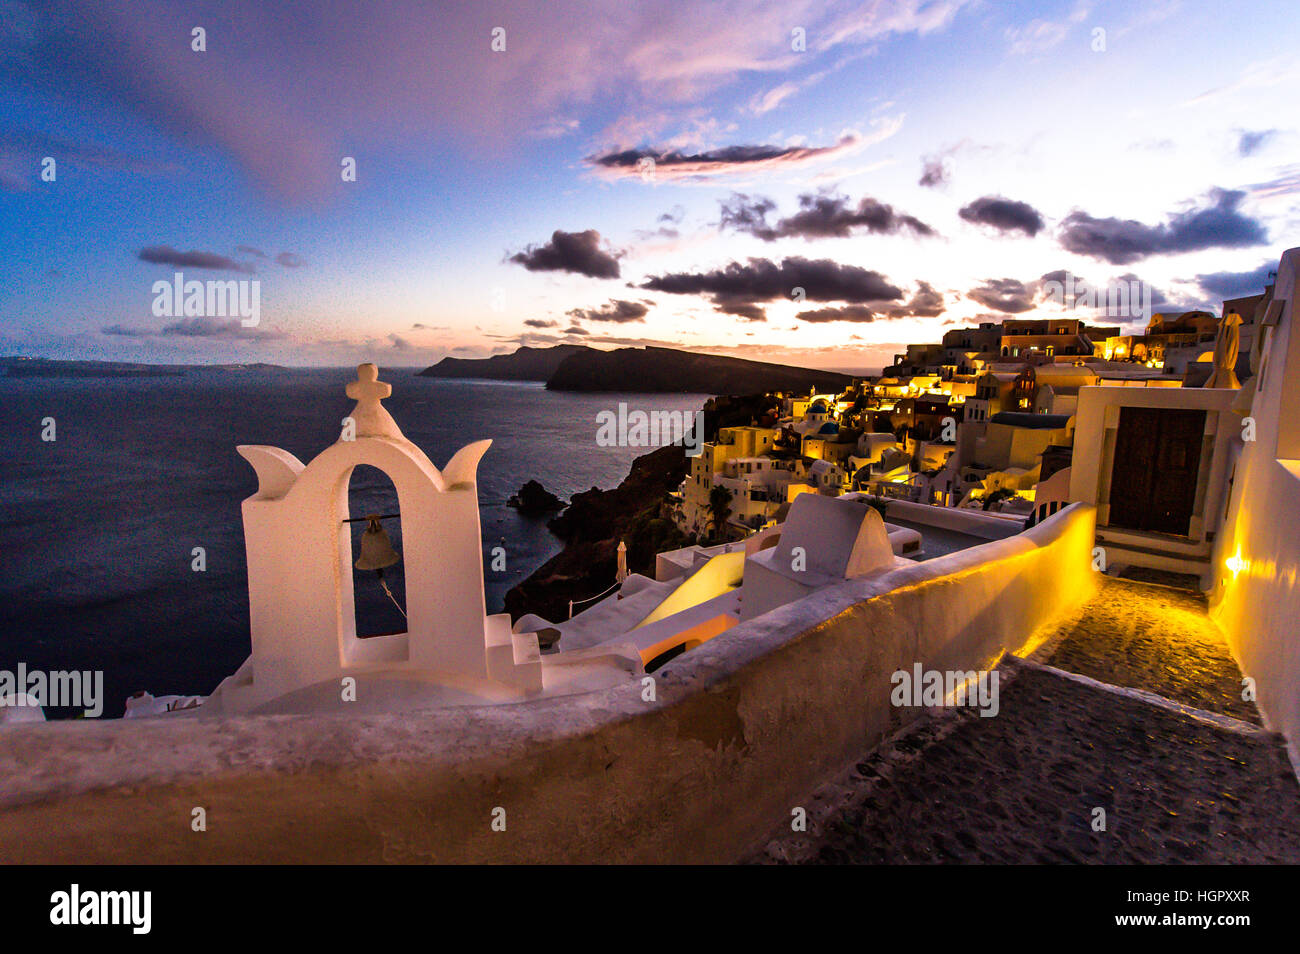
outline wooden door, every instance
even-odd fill
[[[1112,469],[1109,524],[1117,527],[1187,536],[1194,505],[1205,422],[1205,410],[1122,407]]]

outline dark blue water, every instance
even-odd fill
[[[158,695],[208,693],[249,654],[247,583],[239,502],[257,490],[254,471],[235,451],[236,444],[269,444],[287,449],[305,463],[338,438],[341,420],[354,405],[342,392],[355,370],[194,370],[181,377],[108,379],[0,379],[0,669],[102,669],[105,673],[105,715],[120,715],[125,697],[140,688]],[[623,401],[644,409],[698,410],[706,395],[564,394],[530,384],[437,380],[385,369],[381,377],[395,386],[386,405],[406,434],[440,467],[464,444],[487,437],[495,441],[478,469],[484,552],[503,542],[507,550],[506,572],[485,571],[489,612],[498,612],[505,592],[561,548],[542,520],[525,519],[504,504],[531,477],[565,499],[576,491],[617,485],[644,448],[596,447],[596,414]],[[357,579],[358,621],[366,632],[400,630],[400,618],[373,581]],[[396,508],[390,486],[378,471],[357,470],[349,493],[353,515]],[[41,420],[55,418],[57,441],[41,441]],[[191,570],[193,548],[206,550],[206,572]],[[386,575],[401,599],[400,566]],[[390,525],[394,544],[400,551],[400,528]]]

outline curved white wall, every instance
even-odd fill
[[[657,672],[653,702],[637,683],[583,696],[506,705],[357,716],[249,716],[210,721],[187,718],[23,726],[0,732],[0,855],[12,862],[696,862],[734,859],[826,778],[916,715],[890,706],[890,674],[919,662],[932,669],[982,669],[1008,651],[1024,651],[1090,597],[1097,583],[1091,568],[1093,509],[1077,503],[1025,533],[874,577],[833,586],[725,632]],[[207,832],[191,832],[189,818],[197,805],[207,812]],[[492,831],[493,809],[506,809],[506,832]]]

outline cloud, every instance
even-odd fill
[[[1248,247],[1267,243],[1267,235],[1260,222],[1241,213],[1238,208],[1247,193],[1216,188],[1209,193],[1203,206],[1170,215],[1167,222],[1156,226],[1117,218],[1096,218],[1079,210],[1070,213],[1063,222],[1059,237],[1061,245],[1069,251],[1119,265],[1128,264],[1160,253],[1180,253],[1215,248]]]
[[[601,247],[601,236],[595,229],[573,233],[557,230],[553,233],[550,241],[541,245],[528,246],[525,251],[510,256],[508,261],[523,265],[528,271],[563,271],[598,278],[617,278],[620,274],[620,267],[615,255]]]
[[[874,307],[862,304],[851,304],[838,307],[826,307],[797,313],[796,318],[805,322],[822,323],[837,321],[871,322],[877,319],[892,319],[922,317],[936,317],[944,312],[943,296],[928,283],[921,281],[911,299],[903,304]]]
[[[1087,17],[1089,10],[1086,5],[1079,4],[1067,18],[1059,21],[1040,19],[1035,19],[1021,27],[1011,27],[1004,32],[1009,42],[1009,51],[1014,55],[1021,55],[1033,52],[1042,52],[1060,44],[1068,34],[1072,26],[1079,24]]]
[[[779,107],[786,99],[800,91],[802,84],[791,82],[785,82],[756,95],[749,103],[747,111],[756,115],[762,115]]]
[[[948,183],[950,176],[950,171],[947,163],[943,157],[927,157],[923,160],[922,173],[918,181],[919,186],[932,188]]]
[[[1300,193],[1300,165],[1291,165],[1281,170],[1279,175],[1273,179],[1265,182],[1252,184],[1246,187],[1251,196],[1258,199],[1274,199]]]
[[[776,204],[772,199],[764,197],[754,197],[741,193],[733,193],[728,199],[720,201],[720,216],[719,227],[757,235],[761,232],[771,232],[767,221],[767,215],[776,209]]]
[[[529,130],[529,134],[537,138],[546,139],[561,137],[577,130],[580,124],[579,120],[573,118],[563,119],[556,118],[544,121],[538,125]]]
[[[702,273],[672,273],[652,277],[639,287],[671,294],[695,294],[708,298],[718,311],[754,321],[763,320],[766,315],[757,303],[791,299],[824,302],[840,302],[860,304],[886,304],[902,299],[903,291],[878,272],[825,259],[812,260],[801,257],[787,257],[778,263],[764,258],[749,258],[746,263],[732,262],[724,268]]]
[[[1032,237],[1045,227],[1045,221],[1038,211],[1026,203],[999,196],[984,196],[961,208],[958,213],[959,217],[968,222],[990,227],[1002,233],[1018,231]]]
[[[296,201],[342,193],[338,158],[350,154],[375,155],[407,143],[419,147],[448,140],[498,148],[518,141],[540,125],[613,98],[632,115],[655,106],[676,111],[743,77],[785,75],[841,47],[867,51],[889,35],[926,33],[946,27],[967,0],[918,0],[838,6],[804,0],[769,7],[735,2],[669,5],[661,0],[627,0],[613,17],[601,6],[582,0],[516,0],[510,3],[430,4],[421,0],[395,0],[363,10],[354,3],[304,5],[287,0],[264,0],[254,16],[238,5],[203,4],[200,14],[211,44],[219,36],[238,41],[200,56],[185,41],[197,19],[193,5],[139,0],[128,7],[91,0],[66,0],[57,5],[40,5],[30,34],[41,39],[0,58],[0,75],[74,101],[93,89],[97,100],[190,148],[218,150],[273,195]],[[498,23],[507,26],[507,53],[489,51],[488,30]],[[807,29],[808,52],[792,51],[789,33],[794,22]]]
[[[180,268],[190,268],[212,270],[224,270],[251,273],[255,271],[252,265],[234,260],[216,253],[194,250],[182,252],[168,246],[150,246],[140,250],[137,257],[142,261],[154,264],[163,264]]]
[[[394,350],[404,351],[411,350],[413,346],[410,341],[394,333],[390,333],[387,337],[391,343]]]
[[[762,307],[751,302],[737,301],[724,301],[715,305],[715,310],[720,313],[733,315],[751,322],[766,321],[766,312]]]
[[[612,300],[599,308],[584,309],[576,308],[566,312],[570,316],[579,320],[622,323],[643,321],[649,309],[644,303],[621,300]]]
[[[1243,130],[1239,134],[1237,149],[1238,153],[1241,157],[1248,157],[1253,155],[1269,140],[1276,136],[1277,130],[1269,129],[1268,130],[1252,131]]]
[[[674,273],[651,277],[640,288],[675,294],[697,294],[712,295],[721,300],[766,301],[791,298],[794,288],[802,288],[805,300],[820,301],[874,302],[898,300],[903,292],[878,272],[825,259],[810,260],[802,257],[787,257],[779,263],[760,258],[749,258],[746,264],[732,262],[724,268],[702,273]]]
[[[584,161],[607,178],[665,179],[669,180],[700,179],[760,171],[785,170],[855,152],[867,144],[868,140],[857,132],[845,133],[834,145],[824,147],[760,145],[736,145],[690,153],[678,150],[644,147],[631,148],[588,156]]]
[[[525,326],[536,328],[548,328],[557,327],[558,322],[553,320],[535,319],[527,319],[523,322]]]
[[[571,325],[561,333],[565,335],[576,335],[585,336],[589,334],[589,332],[581,327],[576,325]]]
[[[1230,83],[1207,90],[1180,104],[1185,107],[1202,105],[1213,100],[1243,92],[1247,92],[1254,96],[1257,90],[1288,84],[1293,85],[1300,76],[1300,67],[1291,56],[1284,55],[1265,59],[1251,59],[1244,67],[1238,79]]]
[[[155,333],[149,329],[128,327],[120,324],[113,324],[100,329],[102,334],[113,336],[132,337],[149,337]]]
[[[57,159],[56,171],[92,169],[141,175],[159,174],[174,175],[180,170],[172,163],[126,153],[90,142],[74,141],[30,128],[14,128],[0,131],[0,160],[10,167],[3,172],[16,178],[17,191],[28,186],[28,172],[39,170],[41,160],[48,156]],[[0,63],[4,56],[4,42],[0,37]],[[11,5],[5,12],[12,12]]]
[[[814,73],[797,82],[789,81],[770,88],[754,96],[746,107],[746,112],[755,115],[763,115],[778,108],[789,98],[819,83],[830,74],[833,70],[823,70]],[[850,57],[841,60],[835,67],[836,70],[854,57]]]
[[[800,312],[796,317],[800,320],[813,323],[821,323],[837,321],[870,322],[875,320],[876,312],[866,305],[847,305],[840,307],[825,307],[813,310]]]
[[[298,268],[303,267],[307,264],[304,259],[294,253],[288,252],[281,252],[275,258],[276,263],[287,268]]]
[[[265,340],[278,339],[284,337],[283,333],[259,327],[246,327],[237,319],[226,319],[206,316],[179,320],[163,327],[160,333],[164,336],[177,336],[191,338]]]
[[[935,317],[945,312],[943,295],[937,291],[928,283],[924,281],[919,281],[917,290],[905,305],[897,306],[892,306],[886,310],[887,316],[892,318],[899,317]]]
[[[846,196],[829,193],[799,195],[800,211],[769,226],[766,220],[767,215],[775,209],[775,202],[763,197],[752,199],[747,195],[738,193],[722,202],[720,227],[746,232],[766,241],[789,237],[816,238],[848,237],[856,230],[864,230],[873,234],[898,234],[905,230],[921,236],[932,236],[936,234],[932,228],[915,217],[897,212],[890,206],[870,197],[863,197],[856,207],[851,207]]]
[[[1034,300],[1038,290],[1038,283],[1034,282],[1027,283],[1011,278],[988,279],[980,286],[967,292],[967,297],[989,308],[1002,312],[1015,314],[1031,310],[1034,306]]]
[[[269,258],[265,252],[258,248],[246,245],[237,245],[235,251],[240,254],[245,254],[252,255],[256,257],[264,259]]]
[[[1266,285],[1273,282],[1273,273],[1277,267],[1275,262],[1266,261],[1255,269],[1244,272],[1229,272],[1225,271],[1195,275],[1195,280],[1203,292],[1213,297],[1227,299],[1247,296],[1262,293]]]

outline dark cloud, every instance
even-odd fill
[[[906,317],[936,317],[944,312],[945,308],[942,294],[934,289],[930,284],[924,281],[919,281],[917,290],[905,304],[897,306],[891,306],[886,309],[886,316],[891,318]]]
[[[1031,237],[1037,235],[1045,226],[1045,222],[1041,214],[1029,204],[999,196],[984,196],[961,208],[958,213],[963,220],[976,224],[990,227],[1000,232],[1020,231]]]
[[[749,321],[766,321],[766,314],[764,309],[760,306],[751,302],[743,302],[738,301],[720,303],[715,306],[715,310],[721,313],[734,315]]]
[[[266,253],[260,249],[255,247],[244,245],[237,245],[236,252],[240,254],[245,254],[252,255],[259,258],[265,259],[268,257]]]
[[[572,325],[561,333],[567,335],[580,335],[584,336],[589,334],[588,331],[576,325]]]
[[[526,319],[524,322],[525,326],[536,328],[549,328],[556,327],[559,323],[553,320],[535,319]]]
[[[800,320],[812,323],[821,323],[837,321],[870,322],[875,320],[877,313],[867,305],[847,305],[840,307],[827,307],[801,312],[796,317]]]
[[[927,282],[921,281],[911,299],[905,303],[880,307],[873,307],[863,304],[851,304],[838,307],[827,307],[801,312],[795,316],[800,320],[815,323],[838,321],[869,322],[879,319],[885,320],[912,317],[936,317],[944,312],[943,296]]]
[[[573,309],[566,313],[575,319],[602,322],[614,322],[619,323],[643,321],[649,309],[646,305],[640,302],[634,302],[622,300],[612,300],[599,308],[585,309]]]
[[[150,246],[140,250],[137,256],[140,260],[154,264],[163,264],[175,267],[214,270],[224,270],[250,273],[254,272],[253,266],[247,263],[237,261],[215,253],[195,250],[181,252],[169,246]]]
[[[1262,293],[1266,285],[1273,281],[1273,273],[1276,267],[1275,263],[1267,261],[1254,269],[1244,272],[1230,272],[1224,271],[1197,275],[1195,279],[1202,291],[1208,295],[1222,299],[1229,299]]]
[[[767,215],[775,210],[777,204],[768,197],[754,197],[741,193],[733,193],[730,198],[721,201],[719,226],[725,229],[756,234],[770,230],[767,220]]]
[[[650,278],[640,287],[672,294],[694,294],[709,297],[715,306],[725,306],[728,313],[739,314],[736,307],[796,297],[795,289],[802,289],[802,300],[870,304],[895,302],[902,298],[903,291],[878,272],[825,259],[812,260],[801,257],[787,257],[778,263],[767,259],[749,258],[746,263],[732,262],[724,268],[702,273],[671,273]]]
[[[1265,143],[1276,135],[1276,130],[1271,129],[1256,131],[1241,131],[1239,135],[1237,150],[1240,157],[1248,157],[1256,153]]]
[[[865,143],[858,134],[846,134],[835,145],[820,147],[760,145],[737,145],[694,153],[642,147],[589,156],[585,161],[602,173],[622,177],[682,179],[687,178],[696,179],[764,168],[786,168],[824,159],[841,153],[856,150]]]
[[[745,264],[734,262],[724,268],[704,273],[677,273],[651,277],[642,287],[673,294],[696,294],[708,298],[718,312],[737,316],[749,321],[765,321],[766,313],[760,303],[786,299],[886,306],[903,298],[903,292],[878,272],[825,259],[811,260],[800,257],[788,257],[777,263],[763,258],[750,258]],[[922,296],[935,294],[929,286],[922,283]]]
[[[283,337],[282,333],[258,327],[246,327],[237,319],[229,319],[205,316],[183,319],[167,325],[161,331],[161,335],[198,338],[265,340]]]
[[[1015,279],[1005,278],[1002,279],[988,279],[980,286],[967,292],[967,297],[987,307],[997,311],[1015,314],[1032,310],[1039,283],[1033,282],[1026,283]]]
[[[508,260],[521,265],[531,271],[563,271],[598,278],[617,278],[620,274],[619,263],[614,255],[601,247],[601,237],[598,231],[591,229],[574,233],[555,230],[550,241],[541,245],[528,246],[525,251],[510,256]]]
[[[748,195],[736,194],[722,204],[720,226],[750,233],[767,242],[786,237],[815,238],[847,237],[856,230],[863,229],[873,234],[897,234],[904,230],[923,236],[934,236],[935,230],[915,217],[897,212],[890,206],[866,196],[853,208],[847,196],[823,193],[802,195],[798,198],[801,210],[769,227],[765,217],[776,208],[771,199],[761,198],[751,199]]]
[[[287,268],[299,268],[306,265],[306,261],[294,253],[288,252],[280,252],[275,259],[276,263]]]
[[[105,335],[129,337],[147,337],[151,336],[155,333],[149,329],[127,327],[120,324],[114,324],[100,329],[101,333]]]
[[[947,183],[950,175],[945,160],[938,157],[928,157],[923,160],[922,171],[918,184],[923,187],[933,188]]]
[[[1058,269],[1043,274],[1037,283],[1033,283],[1036,291],[1044,291],[1046,298],[1063,307],[1072,309],[1077,306],[1089,284],[1086,280],[1067,269]]]
[[[403,338],[393,332],[387,336],[390,341],[394,350],[410,350],[413,346],[407,339]]]
[[[1113,218],[1095,218],[1079,210],[1072,212],[1063,222],[1059,238],[1062,246],[1069,251],[1118,265],[1127,264],[1161,253],[1179,253],[1215,248],[1247,247],[1267,243],[1267,236],[1262,224],[1238,211],[1246,193],[1215,188],[1207,196],[1208,204],[1171,215],[1166,223],[1153,226],[1136,221]]]
[[[680,205],[675,205],[671,211],[660,214],[656,219],[657,228],[650,230],[636,230],[636,236],[642,240],[649,240],[658,238],[675,239],[680,236],[679,226],[685,218],[685,208]]]

